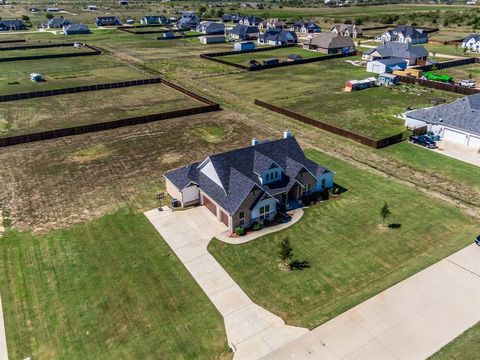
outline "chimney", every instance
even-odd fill
[[[251,142],[251,145],[254,146],[259,144],[259,142],[257,138],[253,138]]]
[[[293,135],[291,131],[287,129],[287,130],[284,131],[283,136],[284,139],[288,138],[293,137]]]

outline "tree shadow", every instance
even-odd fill
[[[392,223],[390,224],[389,222],[388,227],[388,228],[393,229],[397,229],[401,228],[402,225],[399,223]]]
[[[302,260],[304,261],[296,260],[292,260],[288,265],[291,271],[292,270],[303,270],[311,267],[308,260]]]

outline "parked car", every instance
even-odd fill
[[[480,235],[476,237],[475,242],[476,245],[480,246]]]
[[[421,135],[415,136],[417,135],[411,135],[409,138],[409,142],[425,147],[431,149],[436,148],[436,142],[431,139],[425,135]]]
[[[476,82],[472,80],[461,80],[460,82],[460,86],[462,86],[470,88],[475,88],[476,86]]]

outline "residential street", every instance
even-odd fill
[[[304,359],[383,359],[398,359],[411,360],[427,358],[480,320],[480,247],[472,244],[466,248],[437,263],[344,313],[307,334],[264,357],[265,360]]]

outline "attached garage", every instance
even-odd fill
[[[203,201],[203,205],[209,210],[216,216],[217,216],[217,208],[215,204],[207,197],[204,195],[202,195]]]
[[[480,149],[480,136],[472,135],[469,136],[468,146],[471,147],[478,149]]]
[[[229,224],[229,217],[225,212],[221,211],[220,210],[221,214],[221,220],[228,228]]]
[[[444,128],[443,135],[443,140],[450,141],[459,144],[466,145],[467,141],[467,135],[466,133],[455,130],[448,128]]]

